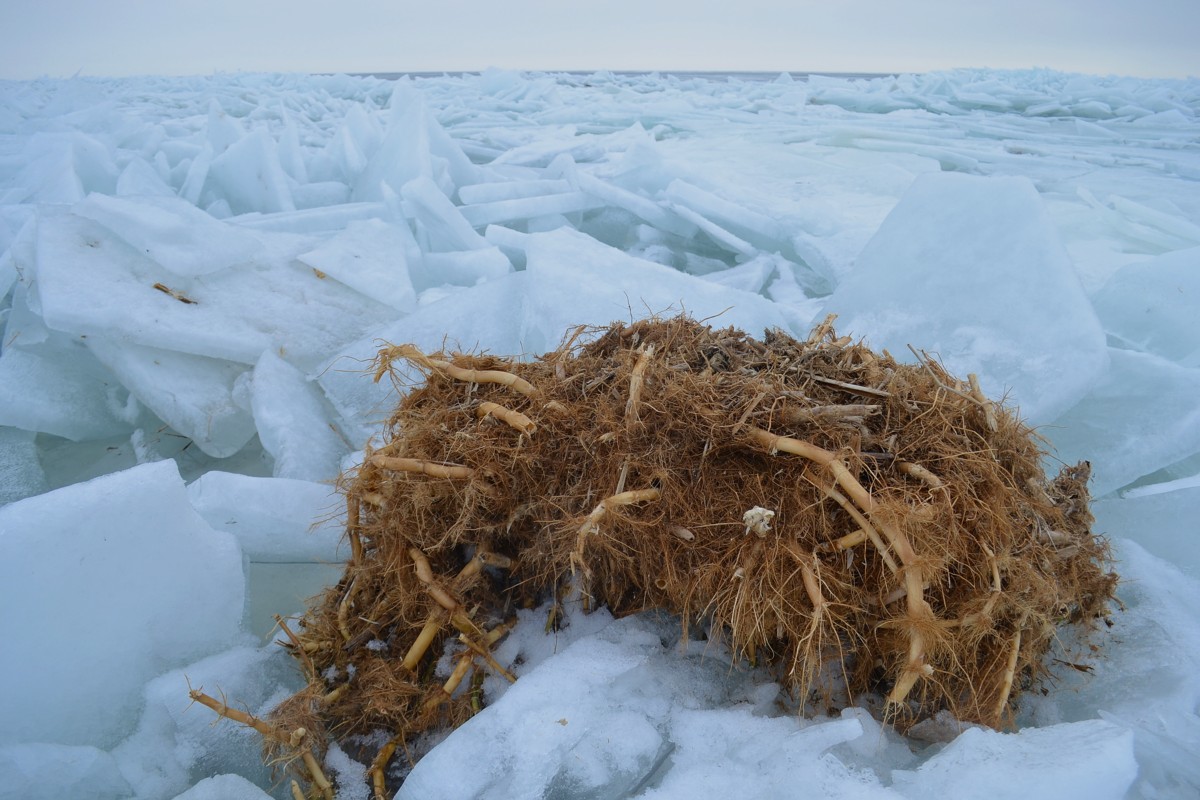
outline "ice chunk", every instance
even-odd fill
[[[497,247],[489,246],[489,248],[439,253],[425,253],[412,271],[415,285],[420,290],[449,285],[460,286],[471,286],[501,277],[513,271],[513,265],[507,256]]]
[[[656,228],[686,238],[696,235],[697,226],[650,199],[612,184],[588,173],[578,172],[574,178],[581,190],[611,205],[628,211]]]
[[[7,800],[58,800],[62,798],[85,797],[95,800],[123,800],[131,795],[131,788],[121,774],[116,761],[109,753],[90,746],[74,746],[38,743],[0,745],[0,775],[4,775],[4,786],[0,790],[0,798]]]
[[[764,250],[779,250],[787,241],[782,224],[777,220],[732,202],[679,179],[671,182],[663,193],[663,197],[677,207],[683,207],[727,231],[734,236]]]
[[[1200,246],[1162,255],[1149,261],[1131,263],[1117,270],[1092,299],[1097,313],[1106,332],[1126,346],[1153,353],[1190,367],[1200,366],[1200,328],[1196,324],[1196,313],[1200,306]]]
[[[94,194],[71,209],[77,215],[95,221],[117,234],[120,238],[171,272],[183,276],[203,275],[251,260],[263,247],[253,234],[215,219],[186,201],[174,196],[167,197],[147,196],[135,198],[120,198]]]
[[[527,241],[527,268],[530,283],[520,338],[531,353],[551,350],[572,327],[581,324],[605,325],[613,321],[659,314],[669,315],[683,311],[698,319],[708,318],[715,327],[734,325],[758,337],[769,327],[788,328],[786,320],[773,303],[758,295],[727,288],[627,254],[575,231],[566,229],[530,235]]]
[[[1151,553],[1173,564],[1193,577],[1200,579],[1200,523],[1200,483],[1192,481],[1193,485],[1172,491],[1134,496],[1130,493],[1124,497],[1107,497],[1093,504],[1092,510],[1096,518],[1094,529],[1107,536],[1124,538],[1134,541]]]
[[[1110,349],[1111,368],[1098,385],[1077,404],[1059,417],[1046,433],[1056,448],[1058,457],[1069,463],[1084,459],[1092,463],[1092,494],[1099,497],[1200,450],[1200,369],[1183,367],[1150,354]]]
[[[422,226],[429,239],[429,249],[436,251],[483,249],[489,247],[487,241],[475,231],[472,225],[431,179],[423,177],[407,182],[400,191],[407,207],[411,208],[413,216]]]
[[[460,207],[459,211],[470,224],[477,228],[496,223],[591,210],[603,207],[606,203],[585,192],[566,192],[539,196],[508,199]]]
[[[142,196],[175,197],[176,193],[164,181],[151,165],[141,158],[133,157],[122,171],[116,183],[116,195],[121,196]]]
[[[44,492],[48,489],[46,477],[38,457],[38,450],[34,441],[35,435],[31,432],[9,427],[0,427],[0,506]]]
[[[309,381],[301,372],[268,350],[260,358],[254,369],[251,393],[253,420],[263,446],[275,459],[274,472],[275,477],[315,481],[332,481],[338,476],[340,460],[350,448],[333,426],[331,420],[331,411],[317,386]]]
[[[66,133],[39,133],[32,136],[26,145],[22,160],[25,165],[12,182],[14,190],[6,194],[4,202],[72,203],[82,199],[90,192],[112,193],[115,189],[118,173],[110,149],[97,139],[78,132]]]
[[[173,461],[148,464],[0,507],[0,632],[7,656],[0,664],[0,743],[31,741],[111,747],[134,726],[142,685],[156,674],[228,645],[238,633],[243,601],[242,557],[233,536],[212,530],[192,508]]]
[[[1023,177],[986,178],[950,173],[921,174],[867,245],[854,268],[829,299],[825,310],[839,314],[838,332],[868,339],[871,346],[905,358],[910,344],[939,358],[952,374],[978,373],[984,391],[993,398],[1009,394],[1024,416],[1037,425],[1054,419],[1077,401],[1098,381],[1108,363],[1103,333],[1033,185]]]
[[[224,774],[205,778],[186,791],[176,796],[173,800],[271,800],[271,796],[251,782],[236,774]]]
[[[265,349],[283,347],[291,362],[308,369],[333,349],[360,336],[362,332],[395,317],[396,312],[335,281],[322,280],[308,268],[291,263],[296,254],[312,249],[311,239],[262,234],[267,251],[250,265],[186,279],[168,272],[97,224],[70,214],[46,212],[38,224],[38,279],[44,320],[52,328],[253,365]]]
[[[484,179],[484,173],[470,161],[460,147],[429,112],[422,94],[406,82],[396,81],[392,92],[387,130],[384,138],[355,183],[353,197],[357,200],[381,200],[384,185],[398,193],[404,184],[418,177],[428,178],[451,191],[453,186],[478,183]]]
[[[370,367],[380,348],[386,344],[413,343],[428,353],[446,348],[467,351],[483,350],[502,355],[513,355],[526,352],[519,335],[528,283],[527,273],[521,272],[468,289],[456,291],[439,301],[420,306],[416,312],[392,324],[377,329],[333,356],[317,373],[317,381],[351,433],[357,437],[356,446],[379,434],[382,422],[388,418],[400,399],[396,387],[387,377],[377,383],[372,381]],[[396,363],[402,386],[420,382],[420,375],[405,370],[403,363]]]
[[[245,136],[245,131],[241,124],[223,109],[218,101],[214,98],[209,101],[208,112],[205,130],[207,137],[207,143],[214,153],[218,154],[222,153]]]
[[[170,798],[202,779],[221,773],[236,773],[266,787],[273,784],[270,770],[261,760],[261,734],[247,727],[217,718],[213,712],[192,702],[188,695],[189,687],[213,696],[226,698],[231,705],[261,717],[298,686],[294,660],[281,648],[271,643],[264,647],[241,645],[155,677],[142,691],[143,710],[134,733],[113,750],[123,775],[140,798]]]
[[[381,220],[373,219],[364,221],[351,222],[344,231],[312,250],[297,257],[300,261],[326,274],[369,297],[404,312],[412,311],[416,305],[416,297],[406,257],[411,234]]]
[[[236,214],[253,211],[270,212],[294,211],[295,207],[288,184],[288,177],[281,164],[275,142],[266,131],[260,129],[240,139],[214,158],[208,172],[208,185],[221,193]]]
[[[116,379],[81,343],[56,334],[47,343],[28,349],[13,346],[7,347],[0,354],[0,425],[47,433],[77,441],[100,439],[130,432],[133,425],[123,412],[128,405],[129,394]]]
[[[1019,734],[1008,734],[977,728],[967,729],[943,750],[915,771],[893,771],[893,786],[905,796],[917,800],[932,797],[981,797],[1023,800],[1033,797],[1052,797],[1123,798],[1137,776],[1138,766],[1134,758],[1132,733],[1116,725],[1096,720],[1022,730]]]
[[[538,197],[571,192],[573,188],[570,182],[560,179],[530,179],[526,180],[506,180],[459,186],[457,195],[463,204],[486,204],[510,200]]]
[[[102,336],[92,336],[87,339],[88,347],[98,360],[111,370],[136,398],[176,431],[192,440],[206,454],[219,458],[230,456],[239,451],[255,434],[254,420],[249,412],[238,403],[234,395],[235,382],[246,369],[243,364],[133,344],[115,342]]]
[[[770,719],[757,714],[745,701],[760,694],[761,673],[737,673],[723,657],[702,647],[684,654],[671,644],[679,635],[678,621],[670,616],[649,614],[627,618],[582,635],[575,631],[575,621],[594,627],[595,619],[573,617],[566,647],[540,632],[536,614],[530,614],[514,634],[523,657],[533,656],[534,664],[499,699],[458,729],[419,762],[402,787],[397,800],[435,795],[444,798],[662,798],[723,796],[787,797],[797,784],[822,797],[858,796],[868,786],[886,796],[885,790],[825,753],[829,748],[862,737],[864,728],[857,718],[809,723],[790,715]],[[557,651],[542,661],[535,652],[542,647]],[[778,688],[768,684],[768,697],[774,697]]]

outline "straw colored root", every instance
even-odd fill
[[[374,455],[368,460],[373,464],[384,469],[399,472],[423,474],[433,477],[451,479],[469,479],[473,474],[473,470],[464,466],[443,464],[419,459]]]
[[[486,383],[504,385],[526,396],[536,395],[536,388],[527,381],[509,372],[498,370],[479,370],[464,368],[443,360],[431,358],[414,346],[409,344],[383,348],[380,352],[380,365],[376,372],[375,381],[377,382],[388,372],[391,362],[399,358],[405,359],[425,369],[442,373],[457,380],[475,384]]]
[[[220,716],[252,728],[259,733],[267,740],[281,746],[303,761],[310,780],[326,800],[334,800],[333,788],[306,741],[309,737],[308,732],[305,728],[297,728],[290,732],[239,709],[230,707],[222,700],[218,700],[198,690],[189,690],[189,696],[192,700],[208,707]]]
[[[478,417],[482,419],[490,416],[500,420],[521,433],[531,435],[535,432],[536,426],[531,419],[521,413],[512,410],[493,402],[483,402],[478,407],[476,413]]]
[[[906,591],[909,644],[907,662],[887,698],[888,706],[895,709],[901,706],[919,679],[933,675],[933,668],[925,662],[926,638],[922,630],[936,621],[932,610],[924,598],[925,585],[922,576],[922,570],[909,540],[895,524],[879,515],[874,499],[834,453],[807,442],[774,434],[751,426],[748,431],[753,439],[765,447],[769,453],[784,452],[800,456],[828,469],[836,483],[843,489],[854,504],[841,503],[870,538],[873,528],[880,529],[903,566],[902,573]],[[895,564],[887,558],[877,533],[872,539],[892,570],[896,573]],[[826,489],[832,498],[838,499],[832,489]]]
[[[571,574],[575,576],[577,567],[586,575],[591,574],[583,557],[588,537],[599,532],[601,519],[612,509],[655,500],[660,498],[660,490],[656,488],[647,489],[624,491],[613,495],[601,501],[588,515],[578,529],[575,547],[570,556]]]

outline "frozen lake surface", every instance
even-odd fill
[[[397,401],[393,389],[361,375],[379,340],[532,355],[554,347],[570,326],[685,310],[756,334],[775,326],[801,336],[827,313],[839,314],[838,329],[907,359],[909,344],[938,356],[955,374],[978,373],[989,396],[1006,396],[1058,448],[1054,459],[1092,461],[1097,528],[1114,542],[1123,605],[1096,656],[1066,637],[1057,658],[1092,670],[1060,669],[1049,694],[1024,697],[1015,733],[973,728],[934,744],[900,737],[859,708],[809,720],[782,711],[775,679],[711,649],[682,648],[672,619],[574,614],[564,634],[546,637],[542,617],[530,611],[499,652],[522,663],[512,689],[489,677],[487,709],[431,750],[405,782],[401,797],[691,798],[712,796],[1193,798],[1200,784],[1200,325],[1200,83],[1025,71],[968,70],[895,77],[483,73],[409,78],[277,75],[0,82],[0,750],[0,798],[288,798],[260,763],[258,735],[188,704],[188,681],[262,715],[301,684],[290,657],[270,641],[273,613],[292,614],[340,572],[339,500],[331,488]],[[368,797],[362,766],[336,748],[327,758],[343,800]]]

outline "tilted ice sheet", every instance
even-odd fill
[[[51,328],[70,333],[100,335],[152,347],[252,364],[265,349],[281,348],[294,363],[311,366],[332,349],[395,316],[397,312],[334,281],[322,280],[309,269],[290,263],[307,242],[280,239],[262,260],[238,268],[186,279],[170,273],[96,223],[70,214],[48,212],[40,218],[38,233],[38,279],[44,319]],[[187,302],[154,287],[157,283],[193,302]]]
[[[1107,497],[1093,503],[1092,510],[1096,518],[1093,529],[1106,536],[1131,540],[1157,557],[1175,565],[1178,569],[1200,581],[1200,482],[1192,486],[1164,492],[1137,496]]]
[[[133,728],[143,684],[156,674],[229,644],[238,633],[244,593],[241,554],[232,536],[213,530],[193,511],[173,461],[149,464],[0,507],[0,635],[6,643],[0,678],[7,690],[0,697],[0,743],[31,741],[110,747]]]
[[[445,349],[469,352],[486,351],[500,355],[518,355],[529,352],[520,334],[530,274],[522,271],[469,289],[456,291],[440,300],[419,307],[416,312],[398,321],[377,329],[333,355],[317,372],[316,380],[342,419],[348,434],[357,437],[356,447],[379,434],[383,423],[391,414],[401,397],[389,375],[374,382],[372,364],[381,347],[391,344],[413,343],[427,353]],[[396,361],[397,379],[402,387],[422,382],[419,374]]]
[[[0,427],[0,506],[5,504],[44,492],[48,488],[45,474],[39,460],[34,433],[10,427]]]
[[[86,340],[89,349],[139,401],[177,432],[191,439],[204,453],[217,458],[228,457],[239,451],[255,434],[254,421],[249,411],[238,403],[235,393],[236,381],[247,369],[239,363],[112,340],[103,336],[90,336]]]
[[[1092,299],[1097,313],[1106,332],[1120,340],[1124,346],[1151,352],[1189,367],[1200,367],[1200,327],[1197,323],[1197,315],[1200,310],[1200,246],[1165,254],[1151,260],[1129,264],[1116,271]]]
[[[337,563],[349,556],[343,541],[344,501],[330,485],[305,480],[255,477],[213,470],[190,483],[187,490],[190,503],[211,528],[234,535],[247,559],[256,562],[316,562]]]
[[[268,350],[262,355],[254,368],[250,391],[250,399],[254,426],[265,450],[274,458],[273,476],[308,481],[333,481],[338,477],[341,458],[351,449],[333,423],[333,414],[317,385],[306,378],[304,374]]]
[[[192,204],[177,197],[144,196],[123,198],[94,194],[72,208],[73,213],[99,223],[170,272],[183,276],[203,275],[251,260],[262,248],[262,244],[252,234],[215,219]]]
[[[117,762],[110,753],[91,746],[38,743],[0,744],[0,775],[4,775],[4,785],[0,790],[1,800],[61,800],[61,798],[86,797],[92,800],[125,800],[133,794],[131,788],[121,774]]]
[[[684,311],[717,327],[733,325],[759,338],[766,328],[789,329],[787,321],[774,304],[759,295],[728,288],[626,254],[575,231],[563,230],[529,235],[526,245],[528,291],[522,325],[522,343],[534,353],[552,350],[577,324],[600,325],[657,315],[670,316]]]
[[[1021,414],[1035,424],[1049,422],[1075,403],[1098,381],[1108,362],[1102,330],[1032,184],[1024,178],[986,178],[950,173],[919,176],[865,248],[857,263],[829,299],[826,311],[839,314],[838,332],[864,338],[876,349],[886,349],[902,360],[910,360],[908,345],[927,351],[958,377],[977,372],[985,393],[1018,404]]]
[[[298,256],[298,260],[326,274],[365,295],[403,312],[410,312],[416,307],[416,297],[406,256],[407,242],[413,238],[397,226],[378,220],[364,220],[350,223],[343,232],[324,242],[315,249]]]
[[[1110,350],[1111,367],[1096,386],[1076,404],[1042,431],[1055,447],[1055,455],[1067,463],[1088,459],[1092,465],[1091,493],[1099,497],[1200,450],[1200,369],[1183,367],[1154,355],[1115,348]]]

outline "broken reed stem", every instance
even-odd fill
[[[347,520],[346,529],[351,548],[351,563],[358,564],[362,562],[363,552],[359,529],[361,523],[360,504],[358,497],[351,493],[347,493]]]
[[[452,479],[469,479],[473,474],[473,470],[467,466],[442,464],[421,459],[374,455],[368,460],[371,464],[391,471],[424,474],[432,477]]]
[[[314,783],[320,791],[323,797],[327,800],[334,800],[335,798],[333,787],[321,768],[311,750],[306,748],[301,755],[306,767],[309,771]]]
[[[527,381],[512,373],[500,370],[479,370],[464,368],[443,360],[430,358],[412,344],[406,344],[387,348],[380,351],[380,360],[381,366],[376,375],[376,383],[386,370],[388,363],[396,358],[403,358],[426,369],[443,372],[454,379],[470,383],[491,383],[507,386],[527,396],[536,394],[536,388]]]
[[[300,747],[309,733],[303,727],[290,732],[239,709],[233,708],[199,690],[189,690],[189,696],[192,700],[210,708],[220,716],[252,728],[266,739],[296,751],[305,763],[312,781],[316,785],[327,800],[334,800],[334,794],[330,783],[317,762],[310,746]]]
[[[1000,696],[994,712],[994,718],[998,723],[1002,714],[1007,705],[1015,677],[1016,666],[1019,656],[1022,632],[1020,625],[1013,637],[1010,651],[1007,660],[1004,674],[1002,678]]]
[[[244,711],[230,707],[224,702],[215,699],[199,690],[189,690],[189,697],[194,701],[208,707],[219,715],[252,728],[261,734],[265,738],[281,744],[291,745],[291,735],[282,729]]]
[[[627,424],[637,423],[639,421],[638,408],[644,383],[644,373],[654,352],[654,346],[650,344],[644,347],[631,371],[629,389],[629,395],[625,409],[625,419]]]
[[[503,677],[510,683],[516,683],[516,676],[496,661],[487,647],[477,642],[464,634],[460,634],[459,639],[464,644],[471,650],[484,659],[495,672]]]
[[[970,388],[970,396],[983,410],[985,417],[985,423],[990,431],[994,433],[998,430],[998,422],[995,414],[994,405],[991,401],[986,398],[981,389],[976,374],[970,373],[968,377]]]
[[[426,590],[435,601],[448,612],[453,614],[461,609],[461,604],[444,589],[436,583],[428,558],[416,547],[408,549],[409,554],[415,565],[417,577],[425,586]]]
[[[494,402],[481,402],[475,413],[481,419],[491,416],[502,421],[523,434],[531,435],[536,431],[536,426],[530,418],[519,412],[514,411]]]
[[[656,500],[660,497],[660,490],[656,488],[631,490],[618,493],[602,500],[585,519],[579,528],[575,547],[570,556],[571,572],[574,576],[577,567],[586,570],[583,560],[583,553],[587,537],[599,531],[599,522],[610,509],[645,502]]]
[[[447,700],[451,699],[464,678],[471,668],[475,657],[473,652],[469,651],[460,656],[457,664],[447,680],[425,703],[422,708],[422,714],[428,713]]]
[[[277,625],[285,634],[297,654],[309,683],[313,683],[318,675],[310,655],[301,641],[289,627],[281,615],[275,613],[274,618]]]
[[[923,482],[931,488],[937,490],[944,489],[945,486],[941,479],[926,468],[920,465],[911,462],[903,461],[899,461],[895,463],[899,470],[904,473]]]
[[[349,641],[352,637],[349,628],[349,614],[350,608],[357,583],[357,577],[351,580],[351,581],[338,605],[337,616],[337,622],[339,631],[342,635],[345,641]]]
[[[835,549],[844,551],[852,548],[870,539],[866,529],[860,528],[852,532],[841,537],[833,542],[831,546]]]
[[[374,800],[390,800],[387,796],[385,770],[397,747],[404,739],[404,733],[400,733],[390,739],[376,755],[369,770],[372,780],[374,795]]]
[[[293,800],[306,800],[305,796],[298,782],[293,778],[290,783],[290,789]]]
[[[899,575],[899,568],[879,533],[863,513],[840,492],[833,485],[821,485],[822,490],[845,510],[860,527],[860,532],[873,543],[885,564],[893,575]]]
[[[837,483],[871,521],[866,525],[855,512],[851,514],[864,530],[870,531],[872,524],[881,530],[904,567],[902,573],[905,587],[907,591],[909,648],[907,662],[887,699],[888,706],[896,706],[903,702],[920,677],[932,675],[932,668],[924,662],[925,638],[921,631],[922,623],[934,620],[932,609],[924,599],[924,584],[922,571],[908,537],[892,522],[881,517],[874,499],[834,453],[807,442],[777,435],[752,426],[747,429],[752,438],[772,453],[785,452],[803,457],[829,469]],[[850,513],[852,506],[847,503],[842,505]]]

